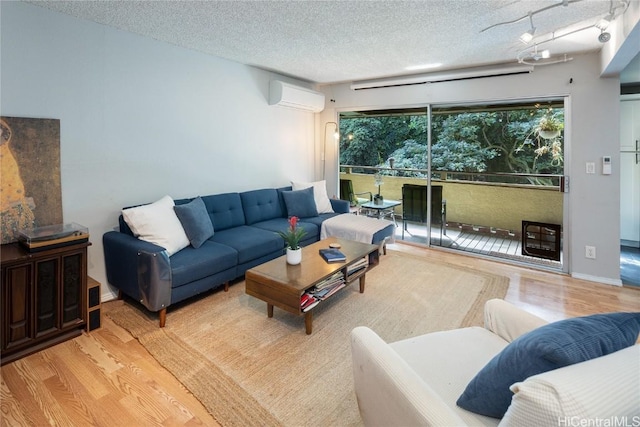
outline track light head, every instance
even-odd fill
[[[611,14],[608,15],[600,19],[594,26],[602,31],[606,30],[610,24],[613,17]]]
[[[521,41],[526,44],[529,44],[533,38],[533,37],[535,33],[536,29],[534,26],[532,16],[532,12],[530,12],[528,16],[529,17],[530,25],[530,30],[529,30],[521,35],[520,38]]]
[[[529,44],[533,38],[533,37],[535,33],[535,29],[533,26],[530,30],[524,33],[520,36],[520,41],[521,41],[526,44]]]

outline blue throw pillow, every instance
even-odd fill
[[[313,186],[305,189],[296,191],[281,191],[287,208],[288,217],[296,216],[300,218],[317,217],[318,213],[314,197],[314,191]]]
[[[198,248],[208,239],[214,234],[214,228],[202,198],[198,197],[186,204],[174,206],[175,213],[180,221],[191,244],[194,248]]]
[[[457,405],[472,412],[501,419],[511,403],[512,393],[509,388],[512,384],[522,381],[531,376],[612,353],[636,344],[640,330],[640,313],[608,313],[568,319],[548,324],[521,336],[508,345],[485,366],[471,381],[457,401]]]

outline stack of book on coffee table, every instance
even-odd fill
[[[369,265],[368,258],[365,257],[355,262],[349,266],[347,268],[347,276],[350,276],[355,273],[365,268]]]
[[[339,271],[325,279],[304,293],[301,298],[301,307],[304,312],[312,308],[320,302],[332,295],[340,289],[346,286],[344,275],[341,271]]]

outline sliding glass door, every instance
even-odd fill
[[[561,245],[564,199],[561,187],[564,170],[564,108],[562,99],[548,101],[460,106],[432,106],[430,150],[431,182],[433,188],[442,187],[442,196],[446,203],[446,236],[439,245],[452,249],[561,269],[562,256]],[[431,245],[440,243],[432,240]]]
[[[560,269],[562,260],[561,245],[564,197],[560,190],[564,169],[564,109],[562,100],[465,106],[439,105],[408,109],[344,112],[340,113],[340,180],[348,181],[352,192],[340,196],[351,201],[355,211],[365,215],[370,212],[359,207],[375,200],[396,204],[387,213],[397,224],[396,240],[503,258]]]

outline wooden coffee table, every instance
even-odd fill
[[[245,275],[246,293],[267,303],[267,314],[269,318],[273,317],[274,306],[293,314],[304,315],[306,334],[312,334],[312,314],[313,308],[305,312],[301,307],[301,297],[305,292],[340,270],[343,274],[347,285],[358,279],[361,293],[365,291],[365,273],[379,263],[379,246],[331,237],[302,248],[302,262],[298,265],[287,265],[285,255],[248,270]],[[337,243],[341,244],[340,251],[346,255],[346,261],[342,262],[327,263],[319,253],[319,249],[328,248],[331,243]],[[368,267],[348,275],[348,267],[364,258],[368,258]],[[329,303],[331,297],[322,301],[317,305]]]

